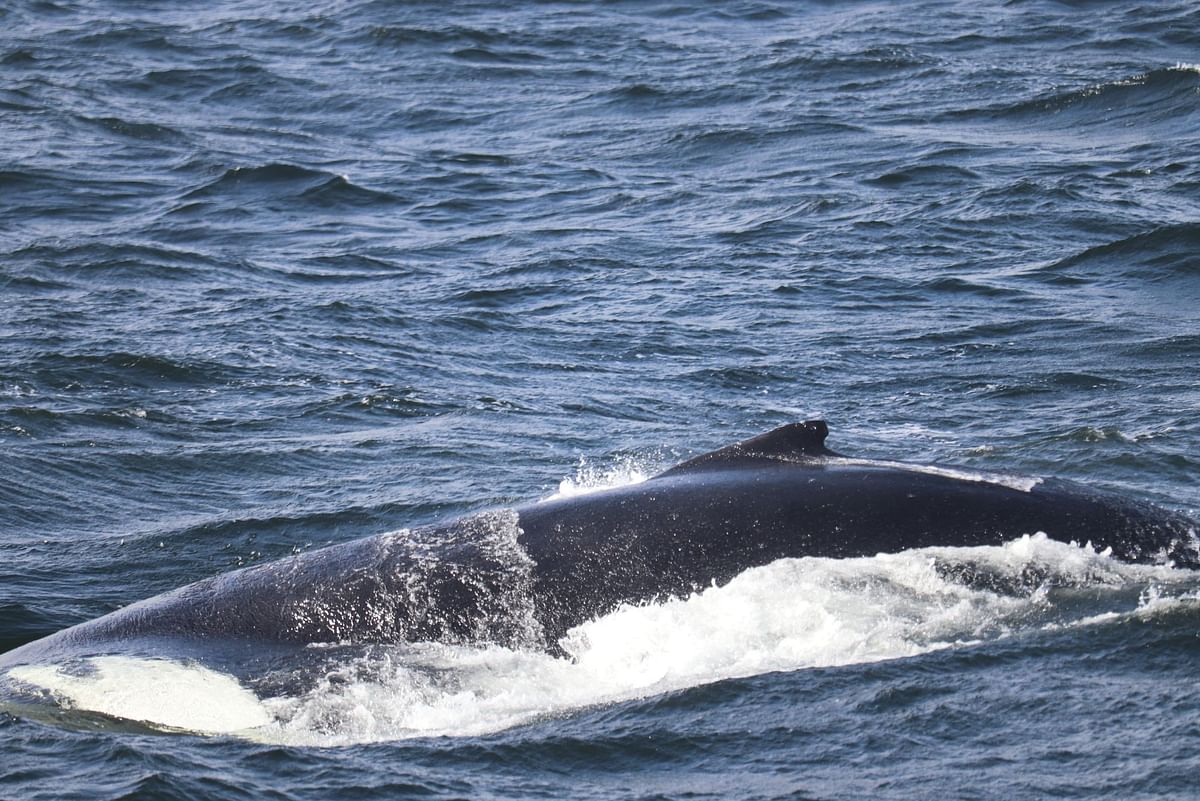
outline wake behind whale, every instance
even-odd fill
[[[746,602],[738,592],[774,580],[766,601],[758,597],[757,627],[772,645],[743,642],[718,658],[705,654],[689,672],[687,658],[631,679],[625,670],[607,697],[621,698],[633,688],[669,688],[731,675],[855,660],[843,655],[812,656],[812,637],[799,637],[802,653],[779,656],[780,643],[796,638],[771,621],[783,610],[834,597],[832,619],[843,619],[859,582],[880,566],[876,554],[909,554],[944,583],[992,598],[1029,598],[1057,568],[995,562],[1005,542],[1034,542],[1033,548],[1057,548],[1060,563],[1078,550],[1109,570],[1119,561],[1146,564],[1158,581],[1199,564],[1193,522],[1177,514],[1061,481],[989,475],[946,467],[851,459],[826,450],[824,422],[791,425],[682,463],[644,482],[369,538],[218,576],[129,607],[15,650],[0,659],[22,686],[49,687],[72,701],[132,670],[124,658],[156,665],[164,657],[238,677],[232,686],[208,676],[195,685],[229,692],[225,705],[240,708],[260,697],[280,699],[271,714],[247,713],[220,730],[255,728],[287,714],[287,705],[316,691],[345,666],[340,648],[386,656],[439,699],[436,662],[452,652],[459,668],[466,653],[502,655],[502,671],[578,675],[621,652],[613,626],[636,630],[658,617],[653,642],[662,642],[701,605]],[[850,637],[857,658],[903,656],[981,634],[949,626],[947,640],[917,634],[932,608],[918,603],[917,623],[894,641]],[[805,576],[846,572],[848,584],[830,595]],[[638,665],[657,665],[653,650],[637,658]],[[669,610],[683,608],[681,620],[671,623]],[[947,546],[956,556],[931,557]],[[172,682],[197,677],[173,672]],[[1089,550],[1061,543],[1091,543]]]

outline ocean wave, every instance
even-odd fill
[[[958,276],[945,276],[928,280],[922,285],[924,289],[937,293],[943,293],[950,296],[959,295],[975,295],[986,298],[1017,300],[1029,297],[1029,293],[1019,288],[1000,285],[972,277]]]
[[[71,241],[43,241],[27,245],[9,253],[9,257],[36,266],[41,273],[38,279],[66,287],[97,283],[110,290],[127,280],[134,281],[141,287],[193,278],[199,272],[220,271],[226,266],[221,260],[201,251],[171,247],[158,243],[108,239],[81,239]]]
[[[286,200],[300,201],[317,206],[351,207],[381,203],[388,204],[398,202],[398,198],[388,193],[356,185],[343,175],[284,163],[273,163],[255,167],[236,167],[226,170],[220,177],[184,194],[182,200],[193,202],[182,208],[194,211],[197,207],[194,201],[222,201],[241,204],[256,201],[268,202]]]
[[[121,430],[138,429],[147,424],[174,424],[180,422],[177,418],[159,411],[135,407],[65,411],[37,406],[14,406],[5,408],[0,407],[0,424],[20,432],[25,436],[41,436],[64,433],[71,430]]]
[[[886,173],[877,177],[864,180],[865,183],[882,187],[900,187],[912,183],[917,184],[926,183],[942,188],[976,182],[981,178],[979,174],[967,168],[955,165],[920,163]]]
[[[364,391],[343,392],[308,403],[300,407],[299,414],[324,419],[343,417],[350,419],[361,419],[365,417],[378,416],[388,418],[412,418],[431,417],[449,412],[450,407],[423,399],[414,387],[387,388],[368,388]]]
[[[75,353],[44,351],[29,358],[22,371],[36,385],[49,388],[74,390],[84,387],[108,387],[117,386],[151,388],[161,388],[165,386],[195,386],[226,382],[241,371],[231,365],[204,359],[180,359],[146,353],[134,353],[119,351],[104,353]]]
[[[168,142],[181,145],[188,140],[187,135],[174,127],[157,123],[133,121],[114,116],[94,118],[80,115],[79,120],[105,133],[144,142]]]
[[[453,58],[476,64],[501,64],[505,65],[526,64],[536,64],[546,61],[546,57],[536,51],[492,48],[480,47],[476,46],[457,49],[452,52]]]
[[[1200,275],[1200,223],[1189,222],[1162,226],[1089,248],[1036,269],[1030,274],[1047,274],[1065,276],[1088,277],[1094,280],[1101,279],[1110,283],[1130,279],[1141,279],[1153,281]]]
[[[0,65],[12,67],[34,66],[39,60],[31,50],[27,49],[13,49],[0,57]]]
[[[1119,79],[1064,90],[1057,90],[1014,104],[950,112],[949,118],[983,118],[1001,122],[1009,122],[1057,128],[1126,124],[1136,129],[1157,124],[1181,128],[1187,127],[1200,108],[1196,98],[1200,85],[1200,74],[1191,69],[1182,67],[1165,67]]]
[[[940,59],[907,46],[871,46],[859,51],[844,53],[829,53],[812,47],[812,43],[792,40],[772,44],[771,51],[776,56],[764,62],[743,62],[743,69],[747,74],[777,77],[791,77],[820,82],[851,82],[844,89],[861,87],[873,78],[885,78],[891,80],[920,71],[938,67],[941,63]]]
[[[272,103],[285,103],[287,97],[303,97],[306,88],[312,89],[309,79],[296,76],[284,76],[268,68],[251,56],[228,55],[201,59],[191,65],[186,58],[180,62],[189,66],[174,66],[149,69],[138,75],[120,79],[120,86],[128,92],[163,101],[194,102],[198,97],[210,103],[239,105],[257,100]]]
[[[53,619],[47,613],[44,606],[36,603],[32,604],[16,601],[11,601],[0,604],[0,619],[6,621],[0,631],[0,652],[12,649],[53,633],[61,627],[63,621]]]

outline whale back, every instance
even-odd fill
[[[825,447],[829,429],[822,420],[790,424],[687,460],[641,483],[379,535],[216,576],[85,623],[5,655],[0,662],[29,659],[59,647],[71,651],[134,638],[161,637],[208,643],[223,639],[274,643],[440,641],[541,645],[551,650],[570,628],[621,605],[690,593],[781,558],[849,558],[934,546],[994,545],[1039,531],[1056,540],[1091,544],[1123,560],[1200,567],[1195,523],[1178,514],[1057,479],[1003,482],[966,470],[846,458]]]

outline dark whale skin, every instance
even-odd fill
[[[951,468],[908,468],[842,458],[823,447],[827,429],[821,420],[781,427],[760,437],[694,459],[645,482],[591,495],[537,504],[520,510],[523,544],[536,563],[536,598],[548,638],[560,637],[568,628],[620,603],[684,594],[698,587],[724,583],[746,569],[788,557],[859,557],[925,547],[993,545],[1043,531],[1050,539],[1091,545],[1129,563],[1170,563],[1183,568],[1200,569],[1194,522],[1183,515],[1056,478],[998,483],[953,477],[972,473]]]
[[[1060,542],[1088,543],[1124,561],[1200,569],[1195,523],[1183,515],[1058,479],[998,480],[955,469],[847,459],[824,448],[828,429],[822,420],[791,424],[683,463],[639,484],[473,516],[404,533],[378,535],[209,578],[65,630],[0,656],[2,666],[62,655],[104,652],[127,640],[153,644],[155,639],[305,644],[313,643],[488,642],[558,650],[558,641],[572,627],[627,603],[640,603],[726,582],[746,569],[790,557],[848,558],[933,546],[990,546],[1039,531]]]

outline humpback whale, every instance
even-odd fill
[[[3,665],[106,652],[131,641],[152,653],[159,643],[283,645],[423,642],[496,643],[556,651],[569,629],[624,604],[644,603],[722,584],[749,568],[787,557],[856,557],[923,547],[992,545],[1041,532],[1053,539],[1108,550],[1119,560],[1200,569],[1196,522],[1181,514],[1060,479],[987,474],[967,469],[851,458],[826,448],[827,424],[819,420],[791,424],[683,462],[641,483],[477,514],[445,523],[381,534],[214,576],[54,634],[0,656]]]

